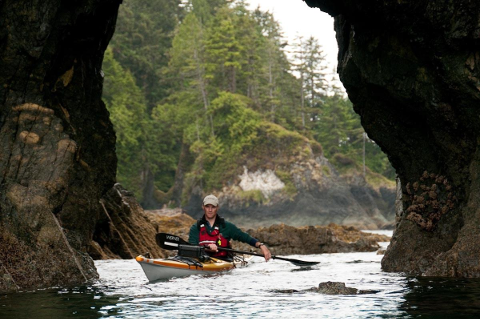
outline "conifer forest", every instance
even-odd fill
[[[206,192],[221,188],[223,180],[233,172],[240,158],[261,152],[259,131],[275,127],[277,134],[300,135],[321,147],[323,154],[340,172],[350,169],[377,173],[391,180],[395,179],[395,173],[384,153],[364,132],[359,118],[335,76],[332,66],[327,65],[318,39],[299,37],[290,42],[283,36],[281,27],[272,13],[249,9],[247,1],[209,0],[128,0],[121,5],[114,36],[106,52],[103,64],[104,82],[103,99],[107,107],[117,135],[116,150],[118,158],[117,181],[133,192],[144,208],[154,208],[171,202],[180,164],[187,179],[193,179],[201,184]]]

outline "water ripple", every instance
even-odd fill
[[[347,253],[290,257],[305,260],[320,261],[320,264],[307,269],[300,269],[287,262],[277,260],[266,263],[260,258],[255,258],[248,267],[209,277],[197,276],[172,279],[168,281],[149,283],[140,267],[135,260],[109,260],[95,262],[101,278],[93,285],[66,289],[53,289],[4,295],[0,295],[0,318],[212,318],[419,318],[472,318],[480,313],[480,280],[405,277],[401,274],[382,272],[380,268],[381,256],[371,253]],[[376,293],[353,295],[322,295],[310,289],[325,281],[345,282],[346,286],[364,290],[378,291]]]

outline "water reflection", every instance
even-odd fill
[[[68,289],[51,289],[28,292],[15,293],[6,295],[0,295],[0,318],[69,318],[73,317],[78,318],[99,318],[107,314],[115,314],[117,310],[115,306],[119,299],[118,297],[104,295],[101,291],[93,287],[79,287]],[[107,310],[111,306],[111,313]]]
[[[295,268],[290,271],[292,272],[307,271],[313,270],[315,268],[311,267],[298,267],[300,268]]]
[[[323,263],[307,270],[279,261],[265,263],[262,259],[254,260],[249,267],[234,270],[228,273],[208,277],[194,276],[153,283],[149,283],[139,265],[133,260],[96,261],[101,279],[90,286],[70,289],[54,289],[5,295],[0,295],[0,318],[154,318],[276,318],[396,318],[476,318],[480,312],[480,279],[411,278],[398,273],[385,273],[380,270],[380,257],[374,253],[349,253],[345,254],[325,254],[310,257]],[[326,281],[344,282],[346,286],[376,293],[352,295],[325,295],[317,293],[313,288]]]
[[[421,315],[421,318],[478,318],[480,311],[480,279],[462,279],[419,277],[421,278],[409,278],[407,282],[407,293],[404,295],[405,301],[399,308],[416,317]]]

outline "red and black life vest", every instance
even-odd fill
[[[208,222],[203,218],[197,221],[197,226],[199,229],[199,244],[206,246],[209,244],[215,244],[219,247],[229,248],[230,244],[228,240],[220,233],[219,224],[225,221],[217,216],[216,220],[213,226],[213,230],[209,233],[207,226],[206,226]],[[215,253],[209,253],[210,256],[217,258],[224,258],[228,256],[228,252],[224,251],[219,251]]]

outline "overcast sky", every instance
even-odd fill
[[[329,65],[329,70],[332,70],[337,64],[337,55],[338,49],[335,37],[335,32],[333,28],[333,18],[316,8],[310,8],[301,0],[247,0],[250,4],[250,8],[255,9],[258,5],[264,11],[268,11],[272,13],[281,26],[290,44],[297,34],[301,35],[305,38],[312,36],[318,39],[322,47]]]

